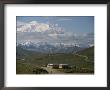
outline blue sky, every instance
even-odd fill
[[[89,33],[94,32],[94,16],[17,16],[17,21],[23,22],[27,23],[32,21],[36,21],[40,23],[47,23],[56,24],[60,27],[64,28],[65,31],[70,32],[78,33],[82,34],[85,33]]]

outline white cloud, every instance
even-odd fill
[[[36,21],[30,21],[32,22],[25,23],[21,22],[17,22],[17,31],[20,32],[44,32],[45,34],[64,34],[65,32],[63,28],[62,27],[58,27],[58,24],[54,24],[44,23],[40,23]],[[52,35],[54,36],[56,35]]]
[[[68,18],[61,18],[56,21],[69,21],[73,19]]]
[[[28,23],[18,22],[17,23],[17,31],[24,32],[40,32],[44,31],[49,30],[49,25],[45,23],[39,23],[36,21],[32,21]]]
[[[39,22],[35,21],[32,21],[28,23],[32,24],[37,24]]]
[[[18,21],[17,22],[16,24],[17,28],[21,28],[22,26],[26,24],[26,23]]]
[[[58,34],[48,34],[48,36],[49,36],[53,39],[58,39]]]

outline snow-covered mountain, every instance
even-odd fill
[[[90,47],[90,45],[86,46],[88,47],[83,47],[79,45],[74,43],[75,44],[71,44],[59,43],[55,43],[41,42],[35,42],[37,43],[30,41],[24,41],[26,42],[18,43],[17,42],[17,47],[22,47],[22,48],[30,51],[34,51],[42,53],[73,53],[81,50],[85,48]]]

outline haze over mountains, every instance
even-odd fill
[[[34,22],[34,20],[27,22],[22,22],[18,20],[17,23],[17,47],[19,46],[25,49],[33,51],[42,52],[42,51],[45,52],[70,52],[74,51],[75,52],[80,50],[81,49],[90,47],[94,46],[94,34],[92,30],[92,32],[78,33],[74,32],[74,28],[73,26],[73,30],[68,30],[70,29],[65,27],[72,27],[72,26],[68,24],[68,26],[60,26],[63,25],[62,22],[62,20],[65,25],[65,23],[73,20],[74,22],[73,18],[65,17],[61,18],[60,16],[60,19],[56,20],[56,22],[40,22],[36,20]],[[85,23],[84,18],[83,23],[81,20],[81,24]],[[85,31],[84,28],[82,28],[82,31]],[[52,18],[54,17],[50,17],[48,18]],[[76,21],[75,21],[76,23],[78,22]],[[78,23],[80,23],[79,20]],[[80,24],[79,27],[81,26]],[[40,16],[39,18],[41,18]],[[55,16],[54,18],[56,18]]]

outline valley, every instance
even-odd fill
[[[22,48],[19,48],[19,50],[17,50],[17,54],[16,67],[16,74],[45,74],[43,73],[48,74],[74,74],[83,73],[81,74],[85,73],[92,74],[94,73],[94,47],[89,47],[91,48],[87,48],[83,50],[78,51],[75,53],[40,53],[26,50]],[[65,69],[59,69],[47,68],[48,63],[49,64],[67,64],[72,67],[68,69],[67,68]],[[20,53],[19,51],[20,49]]]

